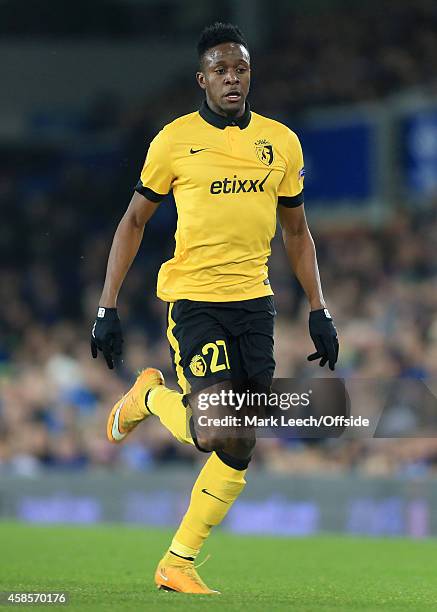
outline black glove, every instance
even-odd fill
[[[330,370],[335,370],[335,364],[338,358],[339,346],[337,332],[330,315],[327,309],[318,309],[310,312],[309,319],[309,332],[316,348],[316,352],[308,356],[309,361],[320,359],[320,366],[323,367],[328,361]]]
[[[93,326],[91,336],[91,352],[93,358],[97,358],[98,351],[102,351],[109,369],[114,369],[114,360],[116,365],[122,353],[122,348],[123,338],[120,320],[118,316],[116,308],[109,308],[99,307],[96,319]]]

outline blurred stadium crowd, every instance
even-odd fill
[[[0,148],[0,205],[8,220],[0,225],[0,468],[28,475],[42,468],[80,469],[86,466],[146,469],[158,462],[200,460],[196,452],[173,441],[154,417],[118,448],[106,442],[105,425],[109,408],[128,389],[138,370],[150,364],[163,370],[169,384],[175,386],[165,332],[165,305],[155,298],[155,278],[160,264],[172,254],[175,217],[171,197],[164,201],[146,230],[142,248],[121,292],[119,310],[125,334],[124,367],[115,373],[108,370],[102,360],[90,360],[89,336],[104,277],[105,266],[112,236],[136,182],[148,142],[163,122],[195,108],[199,99],[191,75],[171,84],[163,96],[143,101],[136,110],[124,109],[116,99],[103,98],[68,122],[70,131],[95,145],[58,150],[53,144],[25,145],[22,150]],[[334,224],[314,231],[325,294],[342,337],[338,375],[347,378],[432,378],[437,376],[437,297],[436,284],[437,200],[415,209],[401,202],[384,226]],[[267,47],[255,53],[257,69],[251,102],[255,110],[289,118],[310,106],[377,99],[407,86],[435,86],[434,59],[437,55],[437,3],[423,0],[414,3],[389,2],[375,14],[363,7],[315,16],[299,12],[283,22]],[[261,440],[253,464],[287,472],[360,470],[370,474],[425,472],[437,468],[437,439],[373,440],[304,443],[297,441]],[[307,328],[307,305],[288,268],[280,240],[276,237],[269,269],[278,312],[276,332],[277,377],[321,375],[317,367],[306,362],[306,355],[313,351]],[[311,201],[306,204],[311,219]]]
[[[302,111],[310,106],[375,100],[404,88],[419,86],[435,91],[436,81],[434,66],[437,49],[437,6],[434,0],[369,0],[365,3],[354,0],[312,0],[306,3],[278,0],[273,11],[270,3],[259,0],[251,7],[257,14],[265,44],[252,49],[257,71],[253,86],[260,112],[278,113]],[[74,5],[54,4],[48,0],[3,0],[0,34],[9,37],[18,36],[25,40],[40,38],[46,39],[64,37],[68,40],[106,39],[111,41],[159,39],[170,44],[181,39],[194,41],[199,34],[199,14],[207,21],[213,21],[219,14],[222,21],[231,20],[234,15],[230,0],[217,0],[200,8],[198,2],[170,0],[142,2],[121,2],[117,0],[78,0]],[[171,113],[176,113],[178,101],[172,97]],[[184,88],[179,92],[185,97]]]
[[[420,0],[416,2],[389,0],[382,3],[344,3],[336,8],[329,2],[324,2],[322,11],[300,10],[285,14],[272,40],[273,50],[267,54],[261,53],[257,60],[257,69],[263,76],[259,81],[257,91],[259,102],[271,112],[298,112],[310,107],[346,103],[372,102],[405,88],[410,89],[419,86],[435,93],[437,82],[432,65],[437,53],[437,4],[431,0]],[[263,79],[267,74],[267,86]]]

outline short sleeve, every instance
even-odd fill
[[[304,200],[304,193],[303,189],[304,181],[304,164],[302,148],[299,140],[297,136],[294,132],[290,132],[290,136],[287,153],[287,169],[278,189],[278,204],[288,207],[296,207],[302,204]]]
[[[171,189],[172,182],[174,178],[171,167],[171,163],[170,148],[167,135],[162,129],[150,144],[138,184],[136,185],[135,190],[148,199],[154,202],[160,202]]]

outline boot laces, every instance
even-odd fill
[[[200,563],[196,565],[194,565],[195,570],[196,569],[200,567],[206,563],[211,558],[211,554],[208,554],[204,560]]]
[[[190,563],[189,565],[184,566],[180,567],[180,570],[192,579],[198,584],[203,587],[208,588],[200,577],[197,572],[197,568],[201,567],[203,565],[210,559],[211,555],[208,554],[206,558],[200,563],[196,565]]]

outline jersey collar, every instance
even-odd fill
[[[218,114],[210,109],[206,101],[204,101],[199,110],[200,116],[208,123],[220,129],[224,129],[229,126],[237,126],[241,129],[245,129],[249,125],[251,118],[251,113],[249,103],[245,101],[245,110],[242,116],[237,118],[227,117]]]

